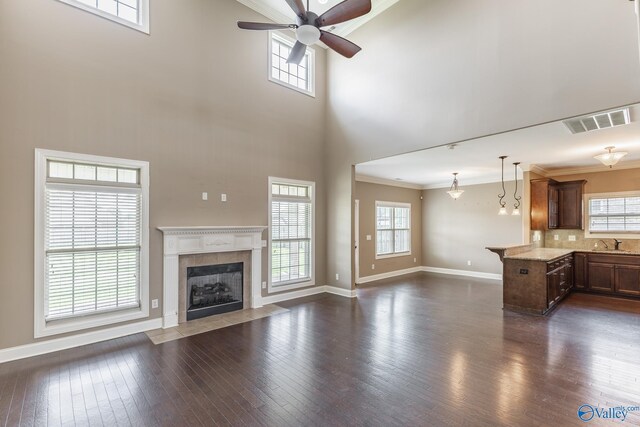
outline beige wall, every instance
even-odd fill
[[[484,248],[488,246],[512,245],[522,243],[522,216],[498,216],[499,205],[497,196],[501,191],[500,182],[491,184],[471,185],[464,187],[465,192],[458,200],[454,200],[447,194],[446,189],[423,190],[423,231],[422,236],[423,251],[422,266],[502,274],[502,264],[497,256]],[[510,213],[513,203],[511,197],[514,181],[504,183],[507,189],[507,206]],[[517,187],[522,188],[520,180]],[[472,265],[468,266],[467,261],[471,261]]]
[[[3,226],[0,259],[0,349],[33,342],[34,148],[43,148],[150,161],[151,184],[150,199],[150,299],[162,299],[162,237],[157,226],[222,225],[266,225],[268,218],[267,199],[269,175],[317,182],[316,282],[325,284],[326,189],[323,169],[325,106],[325,50],[317,49],[316,99],[267,81],[267,32],[239,31],[234,24],[238,19],[259,20],[265,19],[234,0],[153,0],[151,6],[151,36],[146,35],[53,0],[0,0],[0,196],[0,222]],[[220,203],[219,193],[228,193],[228,203]],[[151,318],[160,317],[161,309],[151,309]],[[201,201],[202,191],[209,191],[209,202]],[[266,280],[266,254],[262,280]]]
[[[422,258],[422,211],[421,190],[369,183],[357,181],[355,185],[355,197],[359,202],[359,209],[360,277],[363,277],[386,273],[419,266]],[[411,203],[411,254],[404,256],[376,259],[376,242],[375,205],[376,201]],[[371,235],[371,240],[367,240],[367,235]],[[371,269],[374,264],[376,269]]]
[[[597,0],[549,0],[508,2],[497,0],[402,0],[348,37],[364,49],[351,61],[332,53],[328,55],[328,86],[327,185],[328,275],[341,274],[339,286],[350,288],[352,215],[352,166],[360,162],[600,110],[640,101],[640,64],[638,60],[637,25],[632,1],[604,2]]]

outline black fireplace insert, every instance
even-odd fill
[[[192,267],[187,267],[187,320],[191,320],[242,309],[243,305],[243,262],[226,264]]]

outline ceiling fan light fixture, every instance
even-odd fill
[[[611,168],[621,160],[625,156],[629,153],[625,152],[612,152],[616,148],[613,146],[604,148],[609,152],[594,156],[594,158],[598,160],[610,168]]]
[[[319,29],[313,25],[307,24],[297,27],[296,34],[297,40],[304,44],[308,46],[313,44],[319,41],[321,34]]]

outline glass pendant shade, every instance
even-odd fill
[[[593,157],[603,163],[605,166],[609,166],[611,168],[616,164],[625,156],[629,153],[625,152],[613,152],[614,146],[604,148],[609,151],[606,153],[595,156]]]
[[[515,208],[512,212],[512,215],[515,216],[520,216],[520,212],[519,208]]]
[[[498,214],[501,215],[508,215],[508,213],[506,207],[501,207],[499,210]]]
[[[454,177],[454,179],[449,191],[446,192],[454,199],[454,200],[459,198],[464,192],[464,190],[461,190],[458,183],[457,176],[458,173],[453,173]]]

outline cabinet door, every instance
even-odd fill
[[[587,255],[583,253],[576,253],[574,256],[573,282],[573,286],[577,289],[585,289],[587,286]]]
[[[615,292],[624,295],[629,295],[640,296],[640,266],[622,265],[616,265],[615,274]]]
[[[559,269],[547,274],[547,300],[549,308],[553,306],[560,298],[561,294],[560,289],[561,278]]]
[[[590,290],[613,292],[615,279],[615,264],[592,262],[588,262],[588,280]]]
[[[565,286],[564,293],[565,293],[569,292],[574,285],[574,267],[571,258],[569,258],[566,263],[565,266]]]
[[[558,228],[567,229],[583,229],[582,212],[582,195],[583,183],[573,183],[567,184],[563,183],[557,187],[558,196]]]
[[[558,189],[556,185],[550,185],[548,192],[548,229],[554,229],[558,228],[559,220],[559,196]]]

